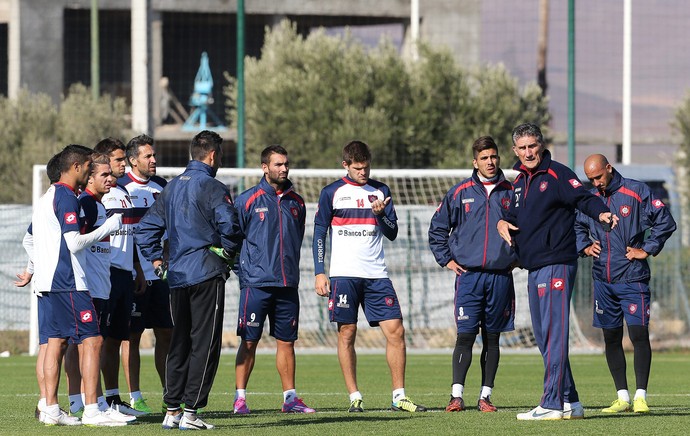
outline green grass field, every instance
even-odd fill
[[[282,397],[279,380],[274,367],[274,355],[260,354],[249,385],[248,400],[252,415],[237,417],[231,414],[234,391],[234,354],[223,355],[208,406],[201,415],[216,427],[215,432],[273,435],[297,434],[318,435],[480,434],[484,435],[523,434],[665,434],[688,434],[690,423],[690,353],[658,353],[654,354],[648,401],[652,412],[648,415],[622,414],[611,416],[598,412],[615,398],[615,391],[603,355],[573,355],[571,359],[575,379],[586,413],[586,420],[547,422],[520,422],[514,416],[537,405],[541,394],[543,369],[540,355],[503,354],[493,395],[494,404],[500,408],[497,414],[482,414],[474,409],[456,413],[444,413],[444,408],[448,401],[451,377],[450,355],[414,354],[408,356],[406,394],[416,401],[430,408],[430,412],[413,414],[390,411],[390,382],[384,355],[360,354],[358,371],[360,388],[364,396],[366,414],[346,413],[348,402],[336,355],[302,355],[298,352],[297,381],[298,392],[307,404],[317,409],[315,415],[287,415],[280,412]],[[26,355],[0,359],[0,434],[40,434],[63,435],[94,434],[94,427],[45,427],[32,417],[38,394],[34,372],[35,359]],[[122,434],[141,435],[170,434],[160,427],[162,413],[140,418],[138,424],[124,428],[98,429],[99,434]],[[152,357],[144,355],[142,380],[144,393],[152,407],[159,407],[161,402]],[[479,389],[479,356],[475,354],[465,391],[467,405],[475,405]],[[634,385],[631,354],[628,358],[629,381]],[[64,408],[67,402],[65,388],[60,386],[60,401]]]

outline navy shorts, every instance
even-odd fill
[[[249,287],[241,289],[240,294],[237,334],[245,341],[258,342],[261,337],[266,317],[269,319],[270,331],[270,336],[285,342],[293,342],[297,340],[299,319],[300,302],[297,288],[287,287]]]
[[[138,295],[134,295],[131,313],[131,319],[130,328],[131,332],[139,333],[143,332],[145,328],[172,328],[173,324],[171,312],[170,297],[170,290],[166,281],[160,280],[148,281],[145,293]]]
[[[458,333],[467,333],[478,334],[480,325],[484,326],[487,332],[494,333],[506,332],[514,330],[515,292],[512,273],[496,273],[477,271],[467,271],[456,277],[455,286],[455,319]]]
[[[96,311],[89,292],[85,291],[79,291],[75,292],[53,292],[45,293],[43,297],[50,306],[49,333],[49,338],[68,339],[68,342],[74,344],[80,344],[82,340],[91,337],[99,336],[100,333]]]
[[[395,290],[390,279],[386,278],[378,278],[374,279],[347,277],[332,277],[331,282],[331,292],[328,305],[330,316],[330,321],[345,324],[357,324],[359,307],[362,307],[367,320],[370,326],[375,327],[382,321],[394,319],[402,319],[402,313]]]
[[[648,284],[643,282],[621,283],[613,284],[595,280],[594,289],[593,326],[606,329],[622,327],[624,318],[628,326],[632,325],[639,326],[648,326],[650,314],[650,290]]]
[[[111,292],[103,313],[103,319],[101,322],[103,336],[121,340],[128,340],[130,332],[130,320],[134,288],[133,276],[131,271],[123,270],[112,266],[110,270]]]
[[[39,345],[47,344],[49,336],[51,338],[51,326],[50,319],[52,318],[50,309],[51,307],[45,293],[43,293],[37,296],[38,327],[39,333]]]

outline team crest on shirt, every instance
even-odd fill
[[[390,297],[386,297],[385,299],[385,303],[388,307],[392,307],[394,304],[394,299]]]
[[[506,198],[501,199],[501,204],[504,209],[509,209],[510,203],[510,198],[506,197]]]
[[[630,304],[628,308],[629,312],[631,315],[636,313],[638,308],[637,304]]]
[[[622,217],[627,217],[630,215],[631,211],[631,207],[628,205],[623,205],[619,207],[619,212]]]
[[[75,212],[69,212],[64,215],[64,222],[67,224],[75,224],[77,221],[77,216]]]
[[[660,199],[656,199],[652,201],[652,205],[656,208],[658,209],[665,206],[663,202]]]
[[[539,188],[540,192],[544,192],[547,189],[548,185],[548,181],[542,181],[540,184]]]
[[[298,208],[294,207],[291,207],[290,209],[291,213],[294,218],[297,218],[299,214]]]
[[[575,179],[570,179],[569,182],[572,186],[574,188],[578,188],[582,186],[582,184],[579,180]]]
[[[93,316],[91,310],[80,311],[80,317],[81,321],[85,323],[92,322],[93,320]]]
[[[375,194],[370,194],[369,196],[368,194],[368,199],[370,202],[371,203],[372,203],[379,199],[378,198]]]
[[[551,288],[552,290],[563,291],[564,289],[564,280],[559,278],[555,278],[551,280]]]

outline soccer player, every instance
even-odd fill
[[[59,366],[68,340],[78,344],[80,356],[80,366],[86,406],[82,418],[83,424],[110,426],[125,425],[122,421],[117,421],[98,410],[96,394],[99,372],[99,358],[102,339],[99,332],[95,309],[88,291],[88,285],[85,273],[85,253],[83,249],[106,236],[120,225],[122,217],[118,215],[109,218],[96,230],[88,234],[81,234],[79,227],[80,206],[75,193],[79,186],[85,186],[90,174],[91,150],[80,145],[69,145],[60,154],[60,179],[42,196],[34,210],[32,221],[34,248],[34,286],[38,292],[42,292],[49,311],[48,341],[43,366],[46,390],[45,423],[49,425],[67,425],[65,413],[60,410],[57,401],[57,388],[59,377]]]
[[[500,333],[514,329],[514,316],[515,298],[512,271],[517,259],[513,249],[494,231],[497,222],[505,217],[513,193],[512,186],[505,178],[501,170],[497,143],[489,136],[482,136],[472,143],[474,174],[449,190],[431,220],[429,231],[429,245],[437,262],[455,273],[455,316],[457,328],[457,336],[452,360],[453,380],[451,388],[451,399],[445,411],[450,412],[466,410],[463,395],[466,376],[472,361],[472,348],[481,326],[483,347],[481,357],[482,385],[477,405],[478,410],[484,412],[494,412],[498,409],[490,401],[500,357],[499,343]]]
[[[584,418],[584,409],[580,402],[571,371],[568,355],[568,348],[570,303],[577,267],[577,254],[574,226],[576,208],[598,221],[615,227],[618,218],[598,199],[584,187],[573,171],[552,159],[550,152],[546,149],[542,133],[538,126],[528,123],[517,126],[513,131],[513,150],[519,160],[513,167],[519,173],[513,183],[514,194],[507,217],[497,222],[497,230],[504,240],[515,247],[521,266],[528,270],[528,295],[533,332],[544,362],[544,392],[539,405],[530,411],[516,415],[518,420],[552,420]]]
[[[397,411],[420,412],[427,410],[424,406],[416,404],[406,396],[404,387],[406,359],[405,335],[400,305],[391,281],[388,277],[383,248],[383,236],[392,241],[398,236],[397,219],[389,187],[378,181],[369,178],[371,166],[371,153],[368,145],[360,141],[351,141],[344,148],[342,165],[348,175],[322,188],[314,225],[313,252],[315,271],[315,290],[318,295],[329,298],[328,306],[331,322],[337,323],[338,335],[338,355],[345,382],[350,398],[349,412],[363,412],[363,400],[357,384],[355,340],[357,332],[358,309],[361,305],[371,327],[379,326],[386,339],[386,356],[392,379],[392,410]],[[330,283],[325,270],[326,235],[330,231],[331,240]]]
[[[135,291],[144,292],[146,282],[134,250],[133,235],[134,211],[128,192],[114,181],[109,192],[104,194],[101,201],[109,216],[118,213],[123,215],[122,226],[110,235],[110,293],[104,314],[105,322],[103,328],[104,344],[101,359],[104,386],[110,397],[110,401],[103,400],[122,413],[138,416],[148,412],[142,403],[134,401],[130,404],[122,401],[119,396],[119,368],[121,343],[128,343],[130,335],[130,318]],[[112,176],[116,181],[125,175],[126,163],[125,145],[117,138],[104,138],[94,148],[95,152],[104,154],[108,157]],[[136,271],[136,284],[133,280],[133,271]]]
[[[259,184],[238,195],[235,204],[243,239],[239,262],[240,295],[237,333],[241,338],[235,362],[236,394],[233,408],[235,414],[250,414],[246,401],[246,389],[255,361],[256,348],[261,337],[266,317],[270,319],[270,333],[276,340],[276,367],[281,379],[284,402],[281,411],[291,413],[312,413],[316,410],[306,406],[295,391],[295,357],[294,344],[298,336],[300,300],[298,292],[300,251],[305,229],[306,208],[302,197],[297,194],[288,178],[289,170],[288,154],[284,147],[276,144],[265,148],[261,154],[261,165],[264,175]]]
[[[624,319],[628,328],[628,334],[634,349],[634,367],[636,378],[636,390],[632,403],[632,410],[636,413],[649,413],[646,398],[652,355],[649,337],[650,300],[651,294],[649,286],[650,272],[647,257],[658,255],[668,239],[676,229],[676,224],[669,210],[661,200],[655,197],[645,183],[623,177],[602,154],[593,154],[584,161],[584,173],[593,185],[592,191],[611,209],[618,212],[619,221],[616,229],[608,232],[590,218],[580,213],[576,222],[577,248],[582,255],[594,257],[592,271],[594,290],[593,326],[603,330],[606,359],[619,397],[609,407],[602,409],[603,413],[618,413],[630,410],[631,401],[626,374],[626,359],[622,344]]]
[[[153,410],[147,405],[141,394],[140,385],[140,342],[143,331],[147,328],[152,328],[155,336],[154,358],[161,385],[164,386],[165,378],[165,360],[169,349],[172,331],[172,320],[170,310],[170,290],[167,282],[160,279],[154,272],[150,262],[141,262],[141,268],[147,284],[145,291],[135,293],[131,315],[130,340],[123,343],[122,351],[126,378],[130,389],[130,401],[133,408],[149,413]],[[130,139],[126,148],[127,159],[132,169],[117,182],[127,190],[134,208],[133,217],[136,232],[137,223],[154,203],[167,183],[164,179],[156,175],[156,153],[153,137],[143,134]],[[141,257],[140,250],[137,255]]]
[[[214,178],[222,158],[222,139],[217,133],[205,130],[193,137],[190,146],[191,160],[182,174],[172,180],[139,223],[135,238],[145,259],[151,262],[161,279],[167,278],[171,289],[171,300],[174,323],[171,345],[166,364],[164,400],[168,407],[162,425],[164,429],[198,430],[211,429],[215,426],[202,421],[196,413],[206,405],[219,362],[224,308],[225,284],[236,253],[240,249],[241,237],[236,212],[227,187]],[[162,239],[166,231],[170,242],[169,268],[164,260]],[[184,414],[179,406],[184,402]]]

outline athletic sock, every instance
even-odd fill
[[[352,402],[356,400],[362,400],[363,398],[361,393],[359,392],[361,391],[356,391],[350,394],[349,393],[350,402]]]
[[[119,396],[119,388],[114,388],[116,389],[109,389],[105,390],[104,394],[106,398],[114,396]]]
[[[464,385],[460,384],[453,384],[452,387],[452,391],[451,393],[452,397],[457,398],[462,398],[464,393]]]
[[[491,396],[492,392],[492,388],[487,386],[482,386],[480,393],[480,399],[487,398],[488,398]]]
[[[626,389],[622,389],[617,391],[618,399],[619,399],[628,403],[630,402],[630,395],[628,390]]]
[[[53,417],[58,417],[60,413],[59,405],[58,404],[55,404],[51,405],[47,405],[45,408],[44,413],[45,413]]]
[[[83,416],[89,417],[93,417],[97,415],[100,411],[99,407],[97,403],[93,403],[95,404],[88,404],[84,406],[84,409]]]
[[[236,389],[235,399],[237,399],[241,398],[246,399],[246,389]]]
[[[284,402],[286,403],[290,403],[294,401],[297,397],[296,390],[294,389],[290,389],[283,392],[284,398]]]
[[[401,388],[393,390],[392,395],[392,400],[394,403],[401,399],[405,397],[405,390],[404,388]]]
[[[97,398],[97,403],[98,408],[100,411],[104,411],[108,410],[109,406],[104,396],[102,395]]]
[[[41,411],[45,411],[46,405],[46,398],[40,398],[38,403],[37,406],[40,412]]]
[[[637,389],[635,395],[634,394],[634,399],[642,398],[643,399],[646,401],[646,393],[647,393],[645,389]]]
[[[141,393],[141,391],[132,391],[134,392],[130,392],[130,398],[132,401],[133,402],[137,400],[143,399],[143,397]]]
[[[72,413],[74,413],[78,411],[83,408],[83,404],[81,395],[80,393],[78,394],[69,395],[70,411]]]
[[[185,418],[189,421],[195,421],[197,418],[197,410],[195,409],[189,409],[185,407],[184,412],[184,418]]]

